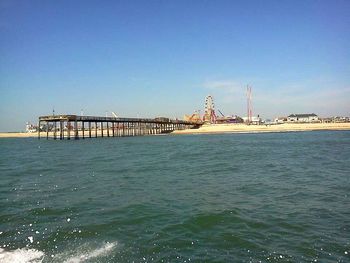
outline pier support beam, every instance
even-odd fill
[[[49,122],[46,122],[46,139],[50,138],[49,137]],[[39,129],[40,129],[40,128],[39,127]]]
[[[40,141],[40,129],[41,121],[39,121],[38,126],[38,138]]]
[[[66,138],[65,137],[65,133],[64,135],[65,129],[65,122],[63,119],[62,126],[62,139]]]
[[[67,121],[67,139],[70,140],[70,136],[71,126],[71,122],[69,121]]]
[[[59,130],[60,134],[59,132],[60,140],[64,139],[63,138],[62,131],[63,130],[62,125],[63,127],[62,122],[63,121],[59,121]]]
[[[107,137],[110,137],[109,128],[109,123],[107,120],[106,125],[107,133]]]
[[[78,130],[78,124],[76,120],[74,122],[74,137],[76,140],[79,139]]]
[[[82,138],[85,139],[85,126],[84,128],[85,124],[83,120],[82,122],[82,128],[81,126],[82,134]]]
[[[56,121],[54,121],[54,139],[55,141],[57,139],[56,135],[57,129],[56,125],[57,125]]]

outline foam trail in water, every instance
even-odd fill
[[[25,248],[13,250],[14,251],[6,251],[2,248],[0,248],[0,262],[5,263],[41,263],[43,259],[44,253],[41,251],[37,251],[39,250]]]
[[[101,256],[107,255],[109,252],[113,250],[113,249],[117,244],[117,242],[112,242],[114,243],[107,243],[102,247],[101,247],[89,252],[83,253],[80,255],[75,256],[68,259],[69,260],[64,261],[64,263],[78,263],[83,262],[87,260]]]

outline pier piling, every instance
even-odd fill
[[[71,130],[73,130],[73,137],[77,140],[81,136],[82,139],[93,138],[92,129],[94,129],[94,137],[115,137],[136,136],[153,135],[172,132],[171,131],[188,128],[195,128],[201,125],[197,123],[179,120],[173,120],[165,118],[146,119],[138,118],[126,118],[104,117],[69,115],[54,115],[50,116],[43,116],[39,117],[38,139],[41,139],[41,124],[46,129],[46,139],[52,138],[56,140],[58,129],[59,131],[59,139],[64,141],[65,137],[69,140],[71,139]],[[88,128],[88,138],[85,132]],[[59,123],[59,127],[57,127],[57,122]],[[88,123],[88,127],[86,128],[86,123]]]

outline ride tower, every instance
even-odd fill
[[[212,96],[210,95],[208,95],[205,100],[205,112],[203,117],[203,121],[206,123],[212,123],[210,124],[216,123],[216,117],[214,101]]]

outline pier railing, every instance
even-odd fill
[[[129,118],[107,117],[89,116],[67,115],[53,115],[49,116],[39,116],[38,138],[41,139],[41,133],[45,133],[45,137],[48,139],[50,138],[63,140],[64,139],[70,139],[106,137],[140,136],[158,134],[169,133],[175,130],[187,129],[200,127],[201,123],[174,119],[170,119],[162,117],[153,119],[145,118]]]

